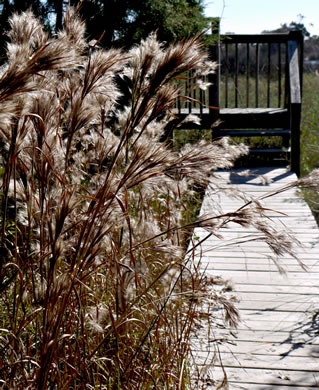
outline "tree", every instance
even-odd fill
[[[88,0],[83,2],[80,11],[81,15],[85,18],[89,35],[96,39],[101,37],[102,46],[114,46],[129,47],[133,44],[148,36],[152,31],[157,30],[159,40],[169,42],[194,35],[207,27],[208,20],[204,15],[204,9],[202,0],[147,0],[142,2],[138,2],[134,0],[104,0],[98,1]],[[75,0],[75,4],[79,1]]]
[[[298,21],[293,21],[288,24],[287,23],[281,24],[281,27],[274,30],[266,30],[262,32],[264,33],[286,33],[290,31],[299,30],[303,31],[304,37],[310,37],[310,34],[303,22],[304,16],[300,14],[299,16],[298,14]]]
[[[304,46],[304,56],[306,60],[313,61],[318,61],[319,59],[319,36],[315,35],[313,35],[306,40]]]
[[[157,30],[158,40],[169,42],[191,36],[200,32],[208,26],[209,19],[205,18],[203,0],[147,0],[143,1],[129,0],[71,0],[72,6],[79,6],[79,13],[86,23],[88,36],[91,39],[97,39],[105,47],[115,46],[127,48],[147,37],[152,31]],[[4,34],[8,29],[8,17],[14,12],[19,12],[31,8],[34,14],[40,18],[48,30],[55,32],[62,28],[63,19],[62,15],[68,2],[64,0],[46,0],[45,2],[38,0],[0,0],[0,31],[1,35],[0,44],[3,49],[4,42]]]
[[[265,33],[286,33],[290,31],[298,30],[302,31],[305,38],[304,45],[304,56],[305,60],[311,61],[319,59],[319,36],[315,35],[311,36],[310,32],[307,29],[303,22],[302,22],[304,17],[302,15],[298,15],[299,19],[298,21],[293,21],[288,24],[286,23],[282,24],[280,28],[274,30],[268,31],[262,31]]]

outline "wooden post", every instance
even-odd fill
[[[304,46],[304,38],[302,30],[294,30],[289,32],[288,45],[289,46],[289,41],[295,41],[297,47],[298,53],[297,57],[299,70],[300,93],[302,97],[303,78],[303,74]],[[289,59],[290,61],[290,57],[289,55]],[[289,51],[289,47],[288,48]]]
[[[291,154],[290,158],[291,160],[290,165],[291,171],[295,172],[298,177],[300,176],[300,133],[301,111],[301,104],[294,103],[290,105],[290,113],[291,135]]]
[[[220,69],[218,65],[216,73],[209,75],[209,81],[212,85],[209,88],[209,121],[211,125],[219,119],[219,110],[220,102],[219,104],[220,73]],[[214,18],[212,22],[212,34],[214,39],[214,43],[210,48],[210,59],[214,61],[219,65],[220,63],[220,18]]]
[[[299,49],[303,50],[303,36],[301,31],[293,31],[289,33],[288,48],[289,70],[289,105],[291,137],[291,170],[295,172],[299,177],[300,173],[300,134],[301,112],[302,81],[302,63],[303,53],[299,54]]]

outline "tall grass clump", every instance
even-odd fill
[[[319,76],[314,72],[308,72],[304,74],[303,83],[302,117],[301,124],[301,175],[304,176],[310,173],[314,169],[319,168],[319,112]],[[310,190],[305,190],[303,193],[316,218],[317,222],[319,222],[319,198],[318,193]]]
[[[197,183],[206,184],[211,168],[228,167],[243,149],[223,143],[212,145],[203,142],[191,148],[186,146],[177,153],[160,140],[174,117],[171,112],[179,92],[171,82],[179,74],[197,68],[197,78],[212,68],[197,38],[164,48],[153,35],[127,53],[117,50],[105,51],[84,41],[85,27],[71,8],[65,15],[65,28],[52,40],[31,13],[12,16],[7,49],[7,61],[1,70],[0,87],[1,173],[1,238],[0,283],[1,339],[0,380],[3,388],[34,389],[105,388],[109,389],[168,388],[186,387],[186,365],[189,348],[188,338],[196,313],[193,301],[188,298],[201,288],[199,276],[191,271],[187,274],[183,258],[186,235],[193,225],[188,219],[186,206]]]
[[[172,81],[180,74],[196,68],[195,77],[201,77],[213,68],[197,38],[164,48],[153,35],[126,53],[119,50],[104,51],[96,45],[89,45],[84,38],[85,26],[72,9],[67,10],[64,29],[53,39],[47,36],[39,22],[28,12],[11,18],[6,63],[1,67],[0,85],[1,198],[0,316],[0,382],[3,389],[189,389],[189,370],[190,336],[199,315],[197,295],[203,300],[207,291],[205,281],[193,263],[191,248],[185,258],[186,239],[194,226],[202,226],[212,234],[229,222],[244,224],[253,222],[275,251],[289,250],[291,244],[275,235],[260,219],[262,208],[255,204],[253,214],[247,207],[251,202],[236,212],[220,216],[214,212],[195,221],[187,215],[187,206],[197,185],[204,186],[215,178],[209,175],[213,169],[230,167],[235,159],[245,151],[244,146],[230,146],[226,140],[213,144],[202,141],[195,145],[186,145],[176,152],[161,140],[166,129],[176,122],[172,110],[179,92]],[[214,303],[224,305],[226,319],[233,323],[238,314],[221,294],[215,294]]]

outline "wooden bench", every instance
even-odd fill
[[[218,37],[217,42],[209,47],[211,58],[220,65],[216,74],[210,76],[209,80],[212,84],[207,91],[195,90],[191,88],[191,77],[185,82],[183,94],[191,96],[192,100],[179,100],[175,108],[180,119],[189,114],[199,115],[201,119],[201,125],[196,127],[206,129],[212,128],[212,137],[216,139],[223,136],[238,137],[281,137],[281,145],[276,148],[266,146],[258,149],[252,149],[252,153],[267,153],[288,156],[291,169],[299,176],[300,170],[300,130],[303,64],[303,35],[301,31],[292,31],[288,33],[251,35],[219,35],[219,26],[212,31]],[[194,124],[188,127],[195,128]]]

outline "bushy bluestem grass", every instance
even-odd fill
[[[126,53],[119,50],[103,51],[97,44],[89,45],[84,38],[85,26],[70,7],[65,16],[65,27],[54,39],[48,37],[40,24],[29,12],[12,18],[6,62],[1,70],[0,89],[1,183],[2,188],[1,207],[0,308],[1,313],[0,348],[0,379],[3,389],[149,389],[190,388],[188,358],[190,351],[190,336],[200,315],[197,296],[202,300],[208,292],[205,280],[192,262],[191,248],[185,258],[185,239],[194,226],[202,226],[211,234],[218,234],[218,228],[233,220],[240,224],[252,223],[257,215],[255,224],[277,252],[290,249],[291,242],[283,240],[259,220],[263,208],[255,207],[253,213],[246,207],[228,215],[203,216],[195,221],[188,221],[185,211],[197,185],[204,186],[213,181],[212,170],[231,167],[233,161],[245,151],[245,147],[229,145],[226,140],[213,144],[202,141],[195,145],[186,145],[177,152],[161,139],[174,119],[173,109],[178,92],[173,80],[180,74],[196,68],[195,77],[201,78],[213,69],[197,38],[164,48],[153,35]],[[216,294],[215,303],[225,308],[225,320],[235,324],[238,317],[236,310],[226,298]]]

